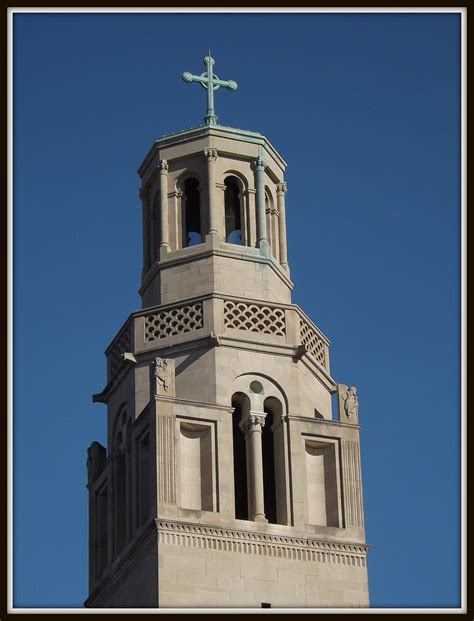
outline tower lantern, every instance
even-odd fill
[[[360,458],[357,389],[335,382],[329,368],[329,340],[305,313],[291,301],[292,285],[287,252],[285,207],[286,189],[284,160],[263,134],[217,125],[213,95],[218,86],[236,90],[236,82],[220,80],[213,72],[214,61],[209,54],[204,60],[207,71],[200,76],[184,73],[184,80],[198,82],[208,90],[206,124],[157,139],[139,168],[143,226],[143,266],[140,290],[142,309],[132,312],[107,349],[107,385],[93,400],[107,405],[107,448],[94,441],[88,450],[88,469],[90,550],[88,607],[191,607],[368,607],[368,592]],[[331,395],[337,395],[337,410],[333,415]]]

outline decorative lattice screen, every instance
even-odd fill
[[[197,330],[203,327],[203,321],[202,302],[176,307],[154,314],[146,316],[145,321],[145,342],[148,342]]]
[[[324,343],[318,334],[307,322],[300,318],[300,336],[301,342],[306,348],[308,352],[321,366],[326,367],[326,361]]]
[[[225,326],[232,328],[260,333],[271,334],[277,336],[285,336],[285,310],[278,308],[274,308],[262,305],[226,300],[224,306],[224,314]]]

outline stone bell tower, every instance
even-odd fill
[[[287,255],[285,212],[285,162],[263,134],[217,125],[213,97],[218,87],[237,89],[236,83],[220,81],[213,72],[213,58],[205,57],[206,72],[199,76],[184,74],[185,81],[201,83],[208,91],[208,108],[204,125],[162,137],[154,143],[140,167],[143,234],[142,310],[133,311],[107,349],[107,386],[93,400],[107,405],[107,448],[94,441],[88,450],[90,569],[88,607],[368,607],[368,591],[359,443],[357,390],[335,382],[329,371],[329,339],[291,299],[292,285]],[[333,419],[330,397],[337,393],[338,408]]]

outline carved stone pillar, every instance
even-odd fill
[[[160,224],[161,232],[160,249],[162,248],[166,253],[170,249],[169,238],[169,227],[168,204],[168,164],[166,160],[162,159],[159,162],[160,186]]]
[[[277,199],[279,215],[279,236],[280,258],[280,263],[285,270],[289,273],[289,267],[287,255],[286,221],[285,210],[285,195],[287,191],[287,185],[285,181],[277,185]]]
[[[265,413],[251,411],[248,417],[242,426],[249,439],[246,447],[250,447],[251,457],[250,461],[251,471],[251,485],[253,494],[252,499],[251,508],[253,520],[267,522],[264,509],[264,490],[263,467],[262,438],[262,430],[265,423]]]
[[[140,198],[142,202],[142,226],[143,248],[143,272],[146,273],[150,267],[151,263],[150,252],[150,241],[149,237],[150,225],[150,215],[149,194],[149,190],[146,188],[140,188]]]
[[[218,234],[217,224],[218,220],[216,194],[216,173],[215,173],[217,157],[218,157],[217,151],[213,149],[203,151],[208,163],[208,194],[209,216],[209,227],[208,234]]]
[[[244,208],[245,216],[245,245],[250,246],[257,245],[256,220],[256,190],[250,188],[243,191],[245,210]]]
[[[259,247],[262,255],[268,257],[269,257],[271,253],[267,235],[265,196],[265,172],[266,162],[263,157],[259,156],[255,161],[255,168],[256,201],[257,221],[257,247]]]
[[[176,250],[183,247],[183,204],[184,194],[180,189],[170,193],[169,198],[174,199],[174,207],[172,211],[171,233],[172,232],[170,243],[172,250]]]

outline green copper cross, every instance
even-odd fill
[[[206,70],[200,76],[194,75],[188,72],[184,72],[182,78],[187,82],[199,82],[207,91],[207,114],[204,118],[205,122],[210,125],[214,125],[217,124],[217,118],[214,107],[214,91],[221,87],[227,88],[231,90],[237,90],[237,83],[231,80],[227,81],[220,80],[213,72],[212,68],[216,61],[211,57],[210,54],[203,59]]]

